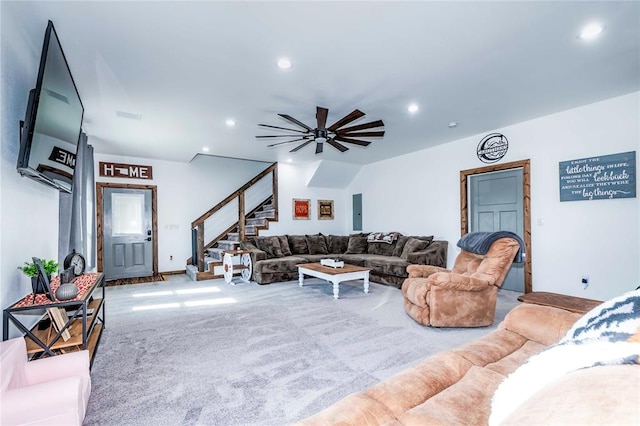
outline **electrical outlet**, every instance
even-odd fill
[[[589,276],[587,275],[583,275],[581,281],[582,284],[584,289],[588,289],[587,288],[589,285]]]

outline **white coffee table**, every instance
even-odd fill
[[[310,276],[326,280],[333,284],[333,298],[339,299],[339,284],[344,281],[364,279],[364,293],[369,293],[369,273],[371,269],[369,268],[346,264],[340,268],[335,268],[322,265],[319,263],[309,263],[307,264],[298,264],[299,282],[299,286],[302,287],[304,282],[304,275]]]

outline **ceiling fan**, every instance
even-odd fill
[[[362,137],[384,137],[384,130],[368,131],[362,131],[385,126],[383,121],[379,120],[349,127],[343,127],[348,124],[366,115],[357,109],[328,127],[326,125],[328,114],[328,109],[318,106],[316,114],[317,122],[317,127],[313,128],[286,114],[279,114],[277,115],[305,130],[287,128],[264,124],[258,126],[274,129],[284,130],[295,133],[288,134],[257,136],[255,137],[259,139],[264,138],[295,138],[291,140],[274,143],[266,146],[273,147],[295,142],[304,141],[289,152],[295,152],[312,142],[316,143],[316,154],[322,153],[325,142],[332,146],[341,152],[346,152],[349,148],[341,143],[353,144],[361,146],[367,146],[372,142],[359,139]]]

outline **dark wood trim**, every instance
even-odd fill
[[[181,275],[186,273],[186,270],[184,269],[181,270],[167,271],[160,272],[161,275]]]
[[[530,176],[530,159],[500,164],[465,170],[460,171],[460,214],[461,220],[460,225],[461,237],[469,232],[468,227],[468,187],[467,182],[469,176],[498,171],[502,171],[521,168],[523,172],[523,216],[524,240],[526,253],[524,273],[524,285],[525,293],[532,293],[532,263],[531,234],[531,215]]]
[[[227,204],[238,197],[240,193],[245,191],[256,183],[268,174],[277,169],[277,163],[274,163],[268,167],[249,181],[242,186],[213,207],[198,218],[192,222],[192,229],[197,227],[200,223],[204,223],[204,221]]]
[[[132,189],[150,189],[152,194],[152,227],[153,249],[153,273],[155,276],[158,272],[158,234],[157,201],[157,185],[126,184],[106,182],[96,182],[96,200],[97,256],[97,271],[103,271],[103,188],[109,188]]]

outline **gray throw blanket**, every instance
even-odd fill
[[[514,258],[514,263],[524,263],[524,251],[525,245],[521,238],[515,233],[508,231],[498,231],[496,232],[474,232],[466,234],[458,241],[457,246],[464,250],[477,254],[486,254],[493,243],[500,238],[513,238],[519,243],[520,247]]]

